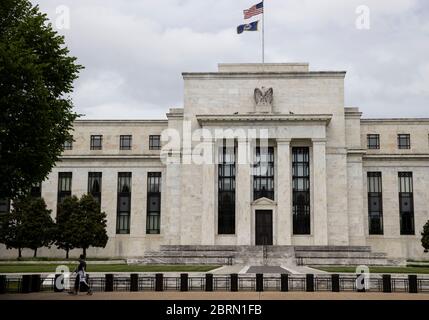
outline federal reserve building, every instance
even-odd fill
[[[109,239],[106,248],[90,248],[88,254],[95,257],[126,258],[137,263],[204,264],[270,263],[381,265],[401,264],[408,259],[420,259],[426,257],[420,241],[423,226],[429,219],[429,118],[368,119],[355,107],[346,107],[344,103],[345,71],[311,71],[306,63],[267,64],[219,64],[217,72],[183,73],[184,97],[182,108],[171,108],[165,118],[157,120],[76,120],[72,140],[66,143],[63,155],[46,180],[31,191],[43,197],[55,218],[58,204],[67,196],[91,193],[107,215]],[[53,247],[40,249],[41,255],[60,257],[64,252]],[[2,246],[0,256],[16,256],[15,252]],[[11,203],[3,198],[0,208],[3,212],[10,210]]]

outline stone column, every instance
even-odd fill
[[[248,158],[252,155],[251,150],[250,141],[245,138],[240,138],[237,140],[238,144],[236,163],[236,225],[237,245],[251,245],[253,242],[251,236],[252,235],[251,228],[252,214],[251,209],[251,170],[250,163],[251,158]]]
[[[277,188],[276,192],[277,196],[277,225],[275,226],[277,229],[277,245],[291,245],[292,229],[292,210],[291,191],[292,187],[291,182],[291,168],[290,145],[290,139],[277,139],[277,155],[276,164]]]
[[[202,192],[203,208],[201,224],[202,228],[201,236],[203,245],[215,245],[216,223],[217,212],[215,210],[216,206],[217,192],[216,175],[216,166],[215,155],[217,154],[215,146],[215,140],[211,138],[204,138],[203,142],[204,152],[206,152],[204,164],[202,164],[203,176],[203,187]]]
[[[326,165],[326,139],[312,139],[313,145],[313,189],[312,187],[313,195],[313,223],[314,245],[328,245],[328,227],[327,204],[327,188]]]

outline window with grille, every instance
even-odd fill
[[[368,194],[368,212],[369,234],[372,235],[379,235],[383,234],[383,214],[382,191],[382,177],[381,172],[367,172]]]
[[[149,149],[152,150],[160,150],[161,148],[161,146],[160,135],[150,135],[149,138]]]
[[[103,136],[101,135],[91,135],[90,140],[90,149],[93,150],[102,150],[102,144]]]
[[[130,224],[131,202],[131,182],[132,174],[129,172],[118,172],[118,181],[117,204],[117,234],[130,234]]]
[[[148,172],[147,183],[147,210],[146,233],[149,234],[160,234],[161,203],[161,172]]]
[[[72,172],[59,172],[58,177],[58,186],[57,203],[57,207],[61,204],[64,199],[71,196],[72,180]]]
[[[413,191],[413,177],[412,172],[398,172],[399,184],[399,197],[400,219],[400,231],[401,235],[415,235],[414,218],[414,214]]]
[[[73,148],[73,138],[72,136],[64,142],[64,150],[72,150]]]
[[[293,217],[293,233],[296,235],[305,235],[310,234],[311,230],[310,225],[310,170],[309,147],[294,147],[292,150],[292,191],[293,197],[292,201]]]
[[[102,173],[100,172],[89,172],[88,175],[88,193],[92,195],[99,205],[101,205],[101,200],[102,180]]]
[[[121,135],[120,138],[120,150],[131,150],[132,148],[132,136],[130,135]]]
[[[411,146],[410,139],[410,135],[408,134],[398,134],[398,148],[401,149],[410,149],[410,144]]]
[[[218,176],[218,234],[235,234],[235,187],[236,165],[236,161],[235,146],[225,146],[225,143],[224,146],[220,148],[219,153]]]
[[[370,149],[380,149],[380,138],[379,134],[368,134],[367,137],[367,148]]]
[[[256,200],[260,198],[265,197],[274,200],[274,147],[268,147],[262,148],[260,147],[256,147],[255,152],[255,160],[253,170],[253,199]]]

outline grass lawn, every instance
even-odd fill
[[[87,264],[87,272],[206,272],[219,267],[220,266],[208,265],[135,265],[113,264],[95,265]],[[56,264],[0,264],[0,274],[5,273],[46,273],[50,272],[54,273],[58,265]],[[70,271],[72,271],[76,268],[77,264],[69,264]]]
[[[377,273],[390,274],[394,273],[407,274],[429,274],[429,266],[418,266],[396,267],[390,267],[378,266],[376,267],[369,267],[371,273]],[[350,266],[314,266],[313,268],[333,273],[356,273],[356,267]]]

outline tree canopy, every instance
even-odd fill
[[[37,256],[37,249],[43,247],[48,247],[52,244],[54,237],[54,230],[55,226],[51,216],[51,210],[47,209],[45,201],[41,198],[28,196],[19,198],[14,201],[13,209],[11,213],[4,216],[1,231],[1,242],[5,243],[7,248],[14,248],[19,250],[19,257],[21,257],[21,249],[28,248],[34,250],[34,256]]]
[[[69,140],[73,122],[78,115],[72,111],[73,105],[69,95],[73,89],[73,83],[82,67],[76,63],[76,58],[69,56],[69,51],[64,42],[64,37],[54,31],[45,14],[40,13],[38,6],[34,6],[27,0],[1,0],[0,5],[0,196],[12,198],[27,191],[33,184],[44,180],[55,164],[63,150],[64,141]]]
[[[421,232],[422,237],[421,241],[422,245],[426,252],[429,250],[429,221],[424,225],[423,230],[422,234]]]

